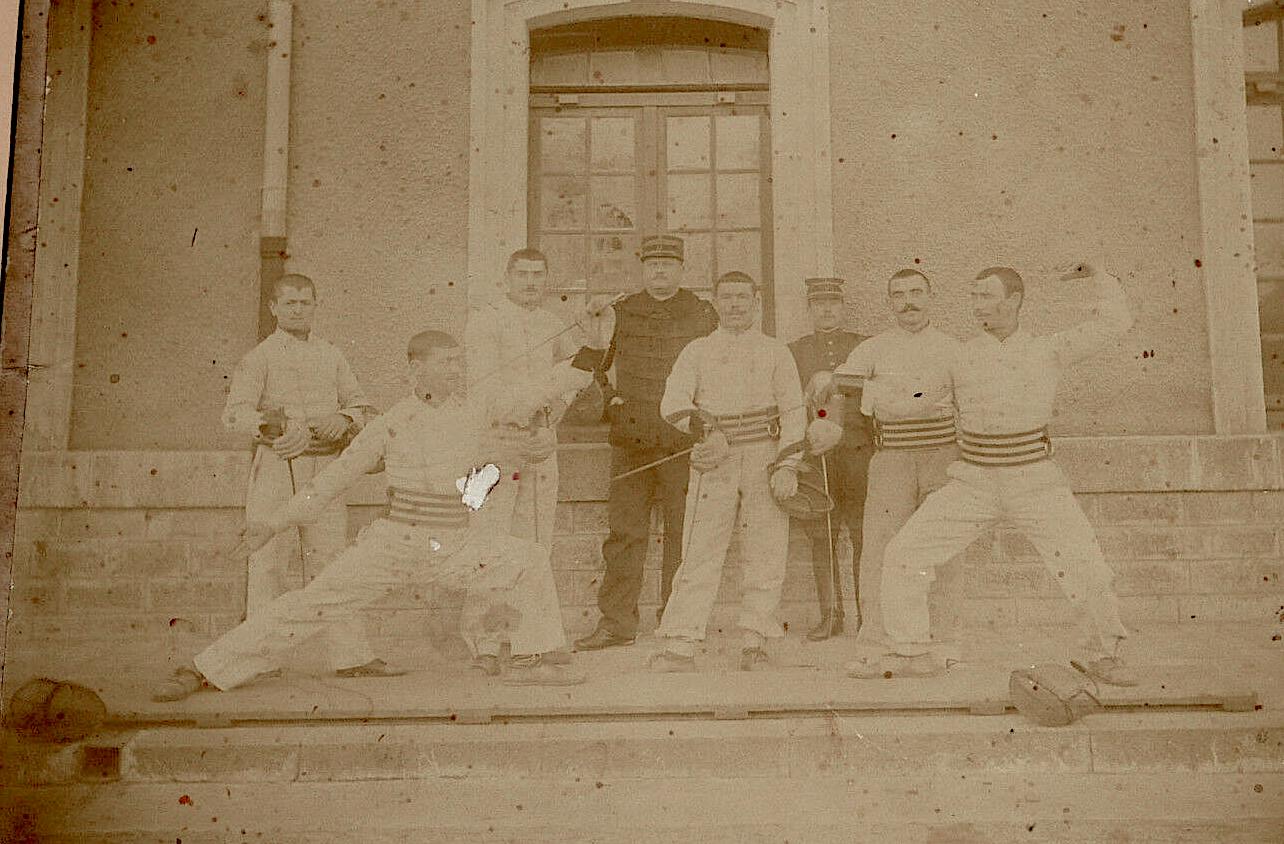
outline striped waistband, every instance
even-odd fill
[[[310,442],[300,456],[315,457],[336,455],[342,452],[348,443],[347,441],[337,442],[318,442],[314,440]],[[255,441],[256,445],[261,445],[270,448],[275,440],[259,437]]]
[[[981,434],[959,430],[959,445],[962,459],[975,465],[986,466],[1019,466],[1046,459],[1052,455],[1053,448],[1045,426],[1035,430],[1012,434]]]
[[[716,428],[724,433],[729,444],[738,444],[776,439],[780,436],[779,411],[775,405],[738,414],[715,415]]]
[[[885,422],[875,419],[875,432],[874,439],[876,447],[884,449],[919,449],[934,448],[953,444],[956,440],[956,428],[953,416],[943,416],[935,418],[891,421]]]
[[[459,495],[443,495],[392,488],[388,489],[389,506],[388,519],[406,524],[458,528],[468,525],[469,511]]]

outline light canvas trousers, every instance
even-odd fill
[[[1092,527],[1074,497],[1063,471],[1050,459],[1022,466],[983,467],[956,460],[948,469],[949,483],[929,496],[887,546],[883,568],[882,609],[891,651],[909,657],[931,651],[928,591],[937,569],[1000,520],[1011,523],[1033,543],[1049,573],[1072,604],[1085,631],[1089,658],[1113,655],[1120,640],[1128,636],[1119,615],[1112,570],[1104,559]]]
[[[261,673],[278,668],[288,651],[337,626],[350,623],[358,611],[394,591],[410,585],[434,585],[472,589],[488,596],[491,608],[509,607],[505,624],[515,653],[545,653],[565,645],[557,594],[545,553],[538,545],[496,532],[437,531],[381,519],[364,529],[355,541],[304,589],[287,592],[253,617],[227,633],[196,657],[196,666],[211,683],[224,690],[239,686]],[[363,664],[374,657],[368,652],[348,659],[331,652],[331,667],[338,669]]]
[[[772,440],[731,446],[730,455],[719,467],[704,473],[691,469],[684,521],[683,558],[674,576],[672,591],[657,633],[674,653],[694,653],[694,643],[704,639],[709,616],[716,599],[731,536],[738,522],[743,563],[739,625],[744,632],[746,645],[760,645],[765,638],[783,637],[783,628],[777,617],[785,575],[788,544],[788,517],[771,496],[767,467],[775,458],[779,444]]]
[[[861,646],[881,647],[887,644],[881,601],[884,554],[887,545],[929,495],[947,484],[946,468],[958,457],[957,446],[950,445],[918,450],[881,448],[870,459],[867,494],[863,518],[864,539],[861,551],[858,601],[861,623],[856,643]],[[947,573],[953,582],[941,586],[952,587],[958,585],[960,566],[954,565]],[[948,639],[954,633],[937,625],[934,633],[937,640]],[[957,589],[945,588],[945,592],[954,593]]]
[[[247,568],[246,618],[254,618],[284,592],[302,587],[315,578],[347,545],[347,513],[345,501],[341,497],[330,504],[315,522],[279,533],[265,546],[250,557]],[[294,485],[290,481],[291,464],[277,456],[270,446],[259,445],[253,457],[245,507],[247,521],[266,521],[289,501],[292,496],[333,460],[333,456],[295,457],[292,462]],[[344,662],[349,662],[370,651],[362,619],[355,616],[346,622],[332,626],[326,632],[329,649]],[[301,543],[303,578],[292,584],[288,576],[290,561],[300,553]]]

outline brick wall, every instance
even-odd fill
[[[234,537],[240,521],[245,467],[244,455],[134,452],[47,456],[27,462],[15,536],[12,646],[85,638],[161,638],[175,625],[205,638],[234,624],[243,609],[244,567],[218,553]],[[1098,440],[1062,441],[1059,456],[1115,570],[1125,618],[1130,623],[1268,620],[1284,608],[1280,536],[1284,505],[1277,444],[1272,438],[1137,438],[1112,442]],[[1001,528],[969,548],[962,563],[964,603],[958,608],[966,625],[998,627],[1058,624],[1069,621],[1069,609],[1026,539]],[[558,513],[553,561],[566,624],[572,634],[589,628],[596,619],[595,596],[601,573],[600,544],[606,533],[604,448],[573,444],[562,449],[563,500]],[[427,588],[396,593],[366,614],[371,632],[376,638],[452,637],[460,594]],[[808,543],[796,527],[791,538],[784,615],[793,627],[813,622],[816,612]],[[353,533],[380,513],[377,478],[371,478],[349,498]],[[738,554],[733,545],[714,624],[732,622],[737,591]],[[647,566],[642,616],[648,626],[658,591],[659,538]],[[1135,489],[1111,490],[1120,463],[1129,468]]]

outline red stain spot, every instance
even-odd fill
[[[825,418],[827,414],[825,409],[822,408],[817,411],[818,418]]]
[[[1195,259],[1194,261],[1194,265],[1197,269],[1198,268],[1202,267],[1202,261],[1199,259]]]
[[[149,45],[154,45],[158,39],[153,35],[149,35],[146,40]]]
[[[180,796],[178,801],[180,805],[193,805],[193,802],[189,796],[185,794]]]
[[[512,480],[515,481],[519,481],[520,479],[520,473],[518,472],[514,472],[512,476]]]

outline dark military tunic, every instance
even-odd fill
[[[643,290],[617,303],[614,339],[615,391],[607,394],[613,477],[691,447],[693,440],[662,420],[659,407],[667,379],[678,355],[693,339],[709,334],[718,324],[712,305],[681,287],[673,297],[660,302]],[[660,505],[665,527],[660,589],[661,606],[666,602],[680,557],[689,463],[685,455],[610,485],[608,508],[610,533],[602,548],[606,569],[598,597],[602,627],[627,638],[636,634],[639,621],[638,604],[649,542],[652,503]]]
[[[693,441],[660,419],[659,406],[667,378],[678,355],[691,340],[711,333],[718,323],[712,305],[681,287],[670,299],[659,302],[644,290],[617,303],[614,339],[616,376],[615,403],[607,409],[611,425],[610,443],[619,447],[660,446],[671,453],[691,446]]]
[[[836,504],[829,521],[832,532],[827,536],[825,519],[805,522],[813,548],[813,566],[821,612],[826,615],[835,609],[842,615],[841,593],[831,591],[831,583],[840,583],[838,569],[830,569],[831,548],[835,549],[838,530],[842,524],[847,524],[853,548],[853,574],[858,584],[862,539],[862,524],[869,461],[872,454],[872,431],[868,419],[860,414],[860,396],[845,396],[843,437],[839,445],[825,455],[830,493]],[[819,332],[804,336],[790,344],[804,389],[818,371],[831,372],[844,363],[854,348],[867,337],[840,329],[827,332]]]

